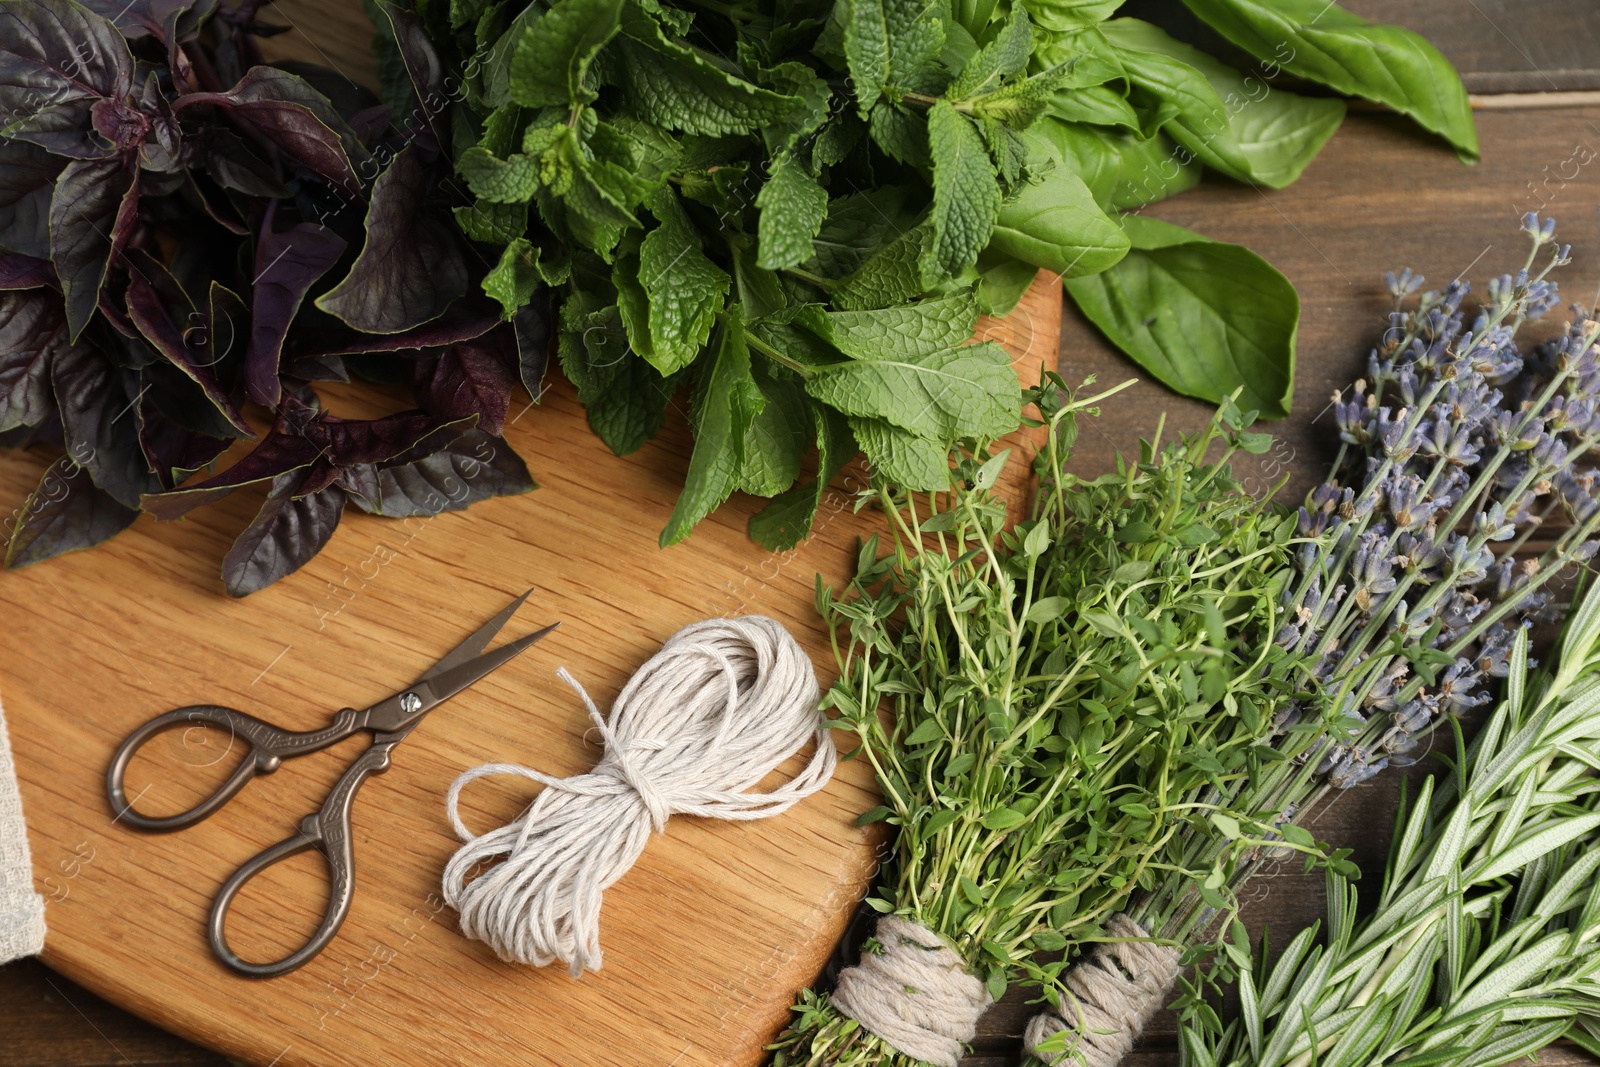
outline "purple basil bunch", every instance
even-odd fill
[[[258,0],[0,0],[0,445],[58,447],[65,453],[7,525],[6,565],[19,566],[104,541],[146,511],[167,519],[243,486],[265,487],[266,502],[223,562],[226,587],[239,596],[299,568],[326,543],[347,504],[384,516],[427,514],[534,487],[524,464],[499,438],[517,382],[537,392],[548,336],[537,304],[509,309],[484,296],[481,283],[492,266],[465,232],[489,237],[451,181],[442,68],[410,14],[390,8],[380,35],[402,71],[386,104],[329,69],[263,62],[257,40],[279,30],[263,21]],[[396,386],[399,411],[376,419],[339,419],[323,408],[313,383],[350,380],[352,375]],[[193,480],[232,448],[238,459],[220,475]]]
[[[1418,738],[1442,720],[1490,701],[1489,678],[1504,674],[1515,630],[1537,621],[1549,610],[1545,586],[1568,565],[1594,556],[1600,511],[1588,455],[1600,439],[1600,373],[1595,348],[1600,322],[1580,306],[1564,334],[1524,355],[1516,342],[1520,327],[1558,304],[1551,271],[1567,262],[1569,249],[1554,243],[1555,225],[1530,213],[1522,222],[1533,247],[1521,271],[1491,281],[1485,304],[1469,319],[1463,308],[1470,287],[1458,280],[1407,305],[1424,280],[1408,271],[1387,278],[1396,303],[1383,342],[1370,353],[1367,377],[1333,399],[1342,448],[1331,479],[1313,491],[1299,513],[1299,532],[1307,538],[1283,598],[1287,616],[1276,641],[1301,656],[1313,697],[1288,705],[1276,723],[1284,731],[1317,713],[1330,728],[1300,754],[1332,788],[1353,787],[1390,765],[1410,764]],[[1547,529],[1547,547],[1535,558],[1518,558],[1531,536]]]

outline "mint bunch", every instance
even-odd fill
[[[1476,150],[1465,95],[1450,65],[1414,34],[1349,17],[1237,0],[1193,0],[1195,12],[1274,70],[1249,77],[1136,19],[1112,18],[1117,0],[1005,3],[945,0],[694,0],[679,7],[655,0],[412,0],[418,22],[440,53],[459,101],[449,120],[455,169],[475,202],[456,211],[468,235],[501,251],[482,288],[511,314],[543,283],[557,293],[560,359],[597,431],[618,454],[636,450],[655,433],[676,390],[689,390],[695,447],[682,495],[660,541],[673,544],[736,490],[775,499],[750,526],[759,543],[781,549],[806,536],[827,479],[859,450],[884,479],[909,490],[943,489],[953,439],[996,436],[1018,425],[1020,393],[1006,353],[995,343],[969,343],[979,312],[1009,312],[1040,268],[1067,279],[1070,294],[1117,345],[1173,388],[1217,401],[1242,386],[1241,404],[1270,416],[1288,413],[1299,306],[1291,285],[1259,256],[1170,226],[1124,227],[1120,213],[1193,186],[1204,168],[1271,188],[1293,181],[1342,121],[1343,102],[1297,95],[1266,83],[1285,70],[1399,107],[1470,154]],[[392,35],[382,46],[403,78],[404,41]]]

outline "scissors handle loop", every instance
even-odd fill
[[[236,709],[215,705],[191,705],[154,717],[130,733],[116,750],[107,772],[107,794],[119,820],[146,831],[171,831],[193,825],[217,811],[256,775],[275,771],[284,759],[325,748],[357,732],[360,713],[350,708],[340,710],[328,727],[314,731],[300,732],[284,730]],[[236,743],[247,743],[250,749],[233,773],[208,797],[186,811],[165,817],[146,816],[134,810],[125,790],[125,775],[137,751],[156,735],[177,728],[191,729],[210,725],[227,731],[227,747],[217,759],[224,758]]]
[[[374,743],[342,774],[319,811],[303,819],[295,835],[265,849],[241,865],[222,886],[214,900],[208,930],[213,953],[229,968],[246,977],[265,978],[283,975],[308,963],[335,937],[349,913],[354,893],[354,870],[351,817],[355,795],[368,777],[388,770],[391,750],[398,741]],[[225,929],[227,914],[234,899],[245,883],[275,864],[312,849],[321,853],[326,863],[329,882],[328,904],[322,921],[305,945],[291,954],[274,962],[256,963],[242,959],[228,945]]]

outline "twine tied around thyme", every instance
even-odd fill
[[[1162,1007],[1178,976],[1180,952],[1176,948],[1150,941],[1150,932],[1126,915],[1117,912],[1107,924],[1106,935],[1119,940],[1103,942],[1069,971],[1066,983],[1076,1001],[1032,1017],[1023,1036],[1025,1050],[1047,1063],[1072,1063],[1090,1067],[1113,1067],[1128,1055],[1143,1028]],[[1061,1031],[1075,1032],[1076,1041],[1064,1052],[1041,1052],[1038,1045]]]
[[[763,616],[705,620],[684,628],[632,676],[613,705],[609,722],[564,667],[557,673],[581,698],[604,744],[604,756],[590,772],[564,779],[512,764],[485,764],[462,773],[447,795],[447,815],[463,843],[443,873],[443,899],[458,911],[463,934],[488,944],[502,959],[542,966],[560,958],[575,976],[601,967],[599,920],[603,893],[632,867],[652,833],[663,831],[671,815],[684,814],[730,820],[753,820],[777,815],[824,786],[836,768],[836,750],[818,706],[820,693],[811,661],[782,624]],[[521,776],[545,786],[516,820],[481,835],[471,834],[458,815],[460,792],[474,779],[498,775]],[[816,746],[804,768],[788,782],[767,792],[753,791],[763,778],[811,741]]]
[[[891,915],[878,918],[874,936],[881,950],[863,953],[859,963],[841,972],[829,999],[834,1007],[906,1055],[937,1067],[956,1067],[965,1046],[974,1038],[977,1021],[992,1000],[984,983],[966,972],[960,957],[932,931],[911,920]]]

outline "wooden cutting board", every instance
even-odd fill
[[[0,576],[0,683],[18,764],[38,889],[49,898],[46,962],[77,982],[166,1028],[253,1064],[437,1063],[736,1067],[758,1063],[798,990],[815,979],[875,872],[873,844],[852,820],[874,804],[867,767],[847,762],[827,789],[779,818],[743,824],[676,817],[604,901],[604,971],[575,980],[562,968],[511,966],[462,936],[437,895],[441,868],[456,846],[442,798],[454,776],[479,762],[516,762],[563,776],[587,771],[598,758],[581,705],[553,673],[565,664],[605,708],[629,675],[682,626],[716,614],[763,613],[784,621],[812,654],[824,684],[833,677],[827,636],[812,606],[815,574],[837,585],[849,577],[858,538],[876,530],[878,518],[849,509],[860,467],[842,473],[809,541],[792,553],[767,554],[744,531],[759,502],[739,497],[701,524],[686,543],[663,552],[656,543],[686,469],[690,440],[681,410],[643,451],[618,459],[587,428],[571,389],[553,373],[549,392],[507,426],[506,436],[542,488],[429,519],[391,521],[349,512],[328,547],[300,572],[242,601],[225,596],[218,575],[223,552],[260,503],[243,492],[174,524],[144,518],[105,546]],[[202,931],[216,887],[240,862],[294,830],[364,740],[287,764],[202,824],[170,835],[141,834],[113,821],[102,779],[111,752],[127,731],[154,714],[189,703],[225,703],[291,728],[314,728],[341,705],[361,706],[394,691],[528,585],[538,588],[506,636],[559,619],[562,627],[523,656],[432,714],[398,751],[392,771],[367,783],[354,809],[357,899],[339,938],[307,967],[277,980],[243,980],[214,962]],[[234,907],[229,936],[245,958],[277,959],[302,943],[324,905],[321,859],[310,853],[255,880]],[[235,763],[226,737],[172,733],[129,774],[129,794],[154,815],[179,810],[199,796],[172,783],[215,781]],[[1041,279],[1010,318],[979,327],[1014,352],[1025,382],[1057,351],[1061,290]],[[482,782],[467,794],[468,822],[482,830],[515,816],[531,792]],[[0,501],[19,506],[53,455],[0,451]],[[367,416],[406,405],[374,388],[328,391],[336,413]],[[1027,470],[1013,458],[1014,492]]]

